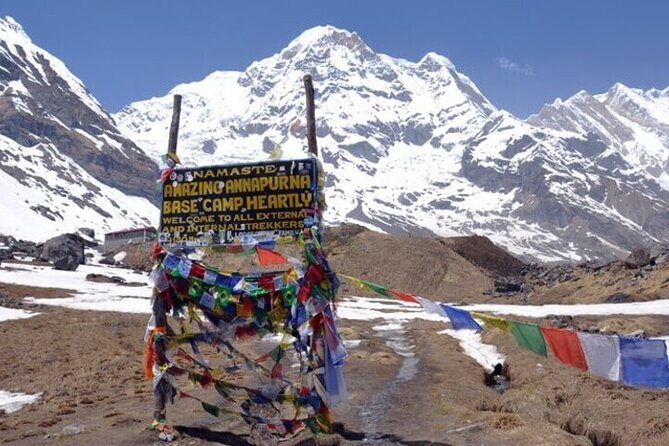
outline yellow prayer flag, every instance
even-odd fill
[[[485,323],[504,331],[510,332],[511,328],[508,320],[486,314],[475,312],[471,312],[472,316],[481,320]]]

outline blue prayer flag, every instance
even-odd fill
[[[478,331],[482,330],[482,328],[473,318],[469,312],[464,310],[453,307],[440,303],[441,308],[444,310],[449,318],[454,329],[458,330],[463,329],[470,329]]]
[[[669,387],[669,364],[666,347],[664,340],[627,337],[620,337],[620,347],[622,371],[623,382],[629,385],[633,385],[664,388]]]

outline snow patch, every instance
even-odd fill
[[[36,394],[14,393],[2,390],[0,390],[0,411],[3,411],[7,413],[13,413],[18,411],[26,405],[34,403],[41,398],[42,393]]]

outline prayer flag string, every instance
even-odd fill
[[[411,294],[387,288],[381,285],[343,274],[337,275],[362,288],[383,296],[421,305],[426,312],[449,319],[454,329],[482,330],[481,326],[476,320],[512,334],[519,346],[547,358],[548,347],[555,358],[564,363],[613,381],[620,381],[628,385],[661,388],[669,388],[669,344],[663,339],[650,339],[612,335],[604,335],[578,332],[571,330],[539,326],[535,324],[510,320],[479,312],[473,312]]]

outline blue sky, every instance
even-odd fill
[[[641,89],[669,87],[669,2],[661,0],[640,2],[609,0],[574,1],[570,0],[424,1],[367,0],[309,1],[266,1],[80,0],[1,0],[0,14],[12,16],[22,24],[34,42],[56,55],[80,78],[107,109],[114,113],[131,101],[163,95],[176,84],[200,79],[215,70],[244,70],[251,62],[277,53],[305,29],[317,25],[328,24],[357,32],[374,51],[415,61],[431,50],[447,56],[461,72],[469,76],[495,105],[523,117],[539,110],[541,105],[558,97],[567,98],[583,88],[592,93],[604,92],[616,81]]]

